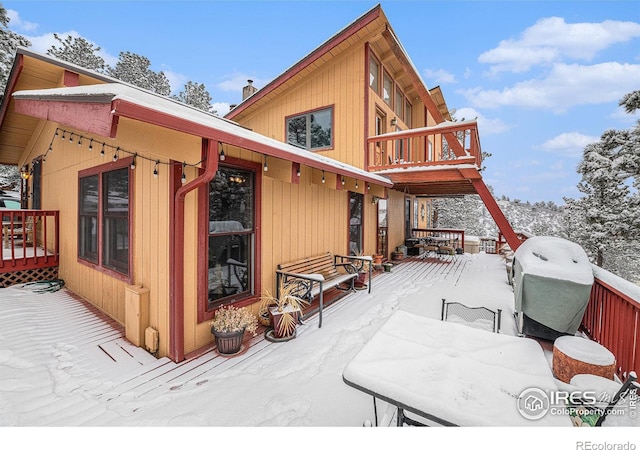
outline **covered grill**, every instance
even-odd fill
[[[553,237],[537,236],[528,239],[515,251],[513,265],[513,277],[515,300],[515,310],[518,315],[518,333],[545,339],[553,340],[562,335],[575,334],[579,326],[588,303],[594,279],[592,266],[584,250],[577,244],[561,238]]]

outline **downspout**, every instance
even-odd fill
[[[173,221],[172,232],[170,237],[173,241],[172,247],[171,264],[173,268],[170,280],[169,328],[169,346],[168,353],[170,358],[175,362],[184,361],[184,251],[185,247],[184,238],[185,198],[188,193],[208,183],[214,178],[218,168],[218,156],[217,151],[218,141],[202,138],[202,153],[206,155],[204,172],[193,180],[177,189],[173,198]]]

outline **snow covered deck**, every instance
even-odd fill
[[[360,426],[373,415],[372,398],[349,387],[341,380],[344,367],[397,309],[439,320],[442,299],[503,310],[502,333],[516,335],[516,325],[513,316],[513,292],[507,281],[503,260],[500,256],[480,253],[451,256],[445,259],[409,260],[376,277],[372,294],[362,291],[349,295],[326,309],[324,326],[318,329],[316,316],[299,328],[297,339],[284,343],[271,343],[259,336],[250,341],[245,352],[234,358],[221,357],[213,350],[178,364],[166,358],[156,359],[124,341],[122,328],[64,289],[54,293],[35,294],[27,288],[18,286],[3,289],[0,293],[0,426]]]

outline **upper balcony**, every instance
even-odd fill
[[[415,195],[436,196],[452,196],[478,193],[470,180],[480,178],[479,170],[482,164],[482,156],[476,120],[456,122],[446,122],[433,126],[393,132],[369,137],[367,141],[368,159],[367,170],[389,177],[394,184],[394,189]]]

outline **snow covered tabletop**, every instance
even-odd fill
[[[527,419],[518,411],[518,397],[527,389],[536,388],[548,393],[557,389],[549,364],[539,344],[534,340],[480,330],[459,324],[426,318],[403,311],[396,311],[372,338],[347,365],[343,372],[343,380],[349,385],[410,411],[419,413],[426,417],[431,416],[462,426],[573,426],[568,416],[547,414],[536,420]]]

